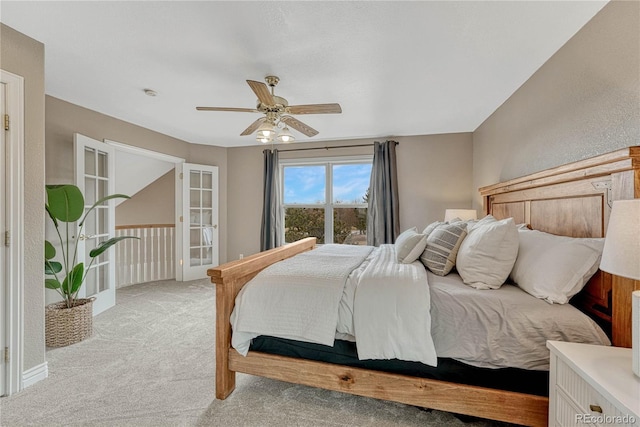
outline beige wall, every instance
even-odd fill
[[[473,133],[473,184],[475,206],[481,207],[481,198],[475,190],[479,187],[629,146],[640,144],[640,3],[636,1],[614,1],[607,5],[570,40]]]
[[[116,225],[170,224],[175,224],[175,170],[171,170],[138,192],[129,199],[122,202],[116,208]]]
[[[73,182],[73,133],[79,133],[100,141],[107,139],[186,159],[187,162],[218,166],[220,175],[219,190],[220,213],[219,217],[221,230],[220,235],[220,262],[226,262],[226,207],[227,189],[226,185],[227,157],[226,148],[199,145],[186,142],[73,104],[47,95],[46,100],[46,182],[51,184]],[[135,213],[129,210],[128,215],[143,216],[149,207],[145,205],[145,211]],[[161,205],[167,205],[164,198]]]
[[[429,223],[443,217],[445,208],[469,208],[471,203],[472,156],[472,135],[468,133],[424,136],[390,137],[400,143],[397,150],[401,229],[417,226],[420,230]],[[249,255],[259,251],[261,213],[262,215],[263,158],[262,151],[267,147],[261,146],[228,148],[228,211],[233,214],[228,218],[229,238],[228,251],[229,259],[237,259],[240,254]],[[281,152],[280,159],[312,157],[326,157],[348,155],[372,154],[372,146],[343,149]],[[320,147],[342,145],[372,144],[375,139],[363,139],[316,143],[300,143],[287,147],[280,145],[278,149]]]
[[[45,135],[44,129],[45,117],[44,86],[44,45],[4,25],[0,23],[0,68],[24,77],[24,155],[25,159],[24,172],[24,324],[23,370],[27,370],[45,362],[44,330],[44,277],[43,260],[44,222],[44,173],[45,166],[44,157]]]

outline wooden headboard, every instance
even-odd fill
[[[634,146],[580,161],[571,163],[479,189],[483,199],[484,214],[491,214],[498,219],[513,217],[516,223],[527,223],[533,229],[559,235],[575,237],[605,237],[613,200],[640,198],[640,146]],[[640,282],[598,271],[580,293],[570,301],[583,311],[610,327],[613,345],[631,347],[631,291],[640,288]]]

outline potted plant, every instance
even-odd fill
[[[78,262],[78,246],[87,217],[96,207],[113,198],[130,198],[121,194],[110,195],[99,200],[85,212],[85,200],[79,188],[74,185],[67,184],[63,185],[46,185],[47,199],[45,209],[55,228],[61,253],[61,262],[54,260],[57,251],[52,243],[45,239],[44,243],[45,261],[45,287],[57,291],[63,300],[57,303],[49,304],[45,311],[45,329],[46,345],[52,347],[66,346],[82,340],[92,335],[92,305],[94,298],[77,298],[80,290],[92,265],[101,254],[121,240],[135,237],[127,236],[114,237],[100,243],[89,252],[90,262],[86,269],[83,262]]]

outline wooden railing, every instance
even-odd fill
[[[140,239],[125,239],[116,245],[116,287],[159,280],[166,280],[175,278],[175,249],[174,224],[147,224],[143,225],[126,225],[116,226],[116,236],[134,236]]]

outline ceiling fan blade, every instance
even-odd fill
[[[266,105],[274,105],[275,103],[273,98],[266,84],[261,82],[251,80],[247,80],[247,82],[251,88],[258,98],[260,102]]]
[[[241,112],[259,112],[258,110],[254,109],[244,108],[222,107],[196,107],[196,110],[201,111],[220,111]]]
[[[282,116],[280,120],[295,129],[307,136],[311,137],[317,135],[319,132],[302,122],[291,116]]]
[[[253,122],[253,123],[240,134],[240,136],[244,136],[249,135],[256,131],[258,128],[266,119],[265,117],[262,117]]]
[[[338,103],[331,103],[327,104],[320,104],[298,105],[289,106],[287,111],[291,114],[334,114],[341,113],[342,109]]]

